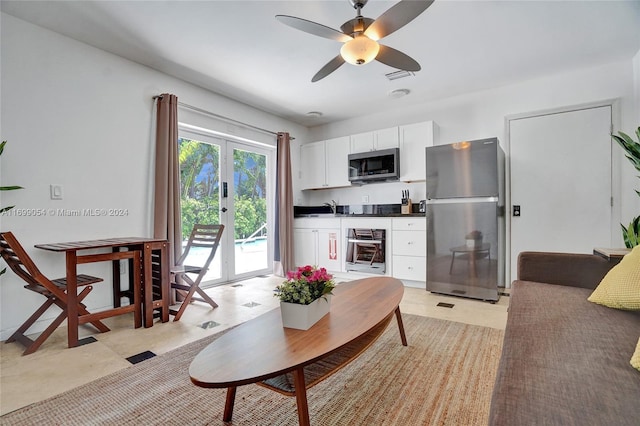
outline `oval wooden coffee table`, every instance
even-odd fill
[[[238,326],[214,341],[197,355],[190,365],[189,372],[193,384],[207,388],[228,388],[223,420],[231,421],[237,386],[256,383],[284,394],[296,396],[299,425],[310,425],[306,394],[306,390],[337,371],[360,354],[380,336],[395,314],[402,343],[407,346],[399,305],[403,295],[403,285],[399,280],[388,277],[374,277],[340,284],[334,289],[330,313],[307,331],[282,327],[280,309],[276,309]]]

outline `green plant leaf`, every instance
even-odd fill
[[[23,187],[13,185],[15,186],[2,186],[0,187],[0,191],[5,191],[12,190],[23,189]]]
[[[627,248],[632,248],[640,244],[640,216],[633,218],[627,228],[621,224],[622,231],[624,243]]]
[[[0,209],[0,213],[2,213],[10,210],[16,206],[14,205],[6,207]]]
[[[631,162],[636,170],[640,171],[640,125],[635,131],[638,141],[634,141],[631,137],[623,132],[618,132],[618,135],[611,135],[612,138],[624,149],[626,158]],[[628,228],[621,224],[623,240],[627,248],[632,248],[640,244],[640,216],[633,218]],[[636,194],[640,196],[640,190],[635,190]]]
[[[8,141],[2,141],[0,144],[0,155],[1,155],[7,142]]]

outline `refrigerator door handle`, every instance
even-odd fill
[[[425,202],[428,204],[457,204],[480,203],[493,203],[499,201],[499,197],[475,197],[473,198],[460,198],[438,199],[429,199]]]

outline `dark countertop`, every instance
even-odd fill
[[[294,215],[294,218],[355,218],[388,217],[425,217],[425,212],[421,213],[417,213],[405,214],[399,213],[377,214],[358,214],[354,213],[350,214],[301,214]]]
[[[412,204],[412,209],[413,213],[409,214],[401,214],[401,204],[370,204],[366,205],[337,205],[335,214],[330,206],[294,206],[294,218],[301,218],[305,217],[310,218],[350,218],[373,217],[424,217],[425,213],[418,212],[419,204]]]

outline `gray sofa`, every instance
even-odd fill
[[[640,311],[623,311],[591,303],[586,299],[610,268],[617,263],[595,255],[558,253],[522,252],[518,260],[518,280],[513,282],[503,348],[491,401],[489,425],[640,425],[640,373],[629,364],[640,335]]]

